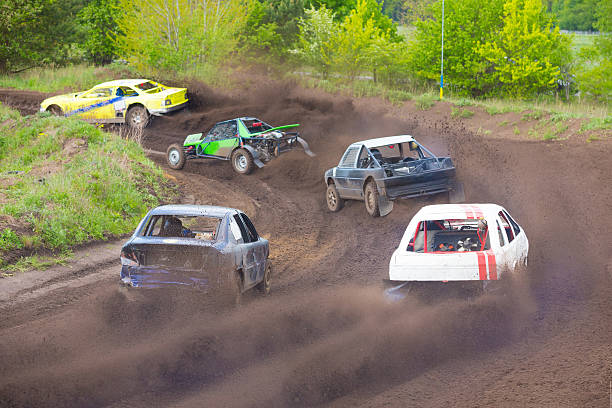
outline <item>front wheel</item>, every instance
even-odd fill
[[[234,150],[231,156],[231,160],[233,168],[237,173],[241,174],[246,175],[252,172],[254,165],[253,158],[251,154],[247,149],[239,148]]]
[[[326,199],[329,210],[333,212],[338,212],[343,208],[344,204],[344,200],[340,197],[335,184],[331,183],[333,184],[328,185],[326,193]]]
[[[126,116],[126,122],[130,128],[138,129],[142,129],[148,124],[149,118],[149,114],[147,110],[144,106],[134,106],[128,109]]]
[[[175,143],[168,147],[167,152],[167,161],[170,168],[177,170],[183,169],[186,160],[184,150],[179,144]]]
[[[371,181],[366,185],[365,192],[365,205],[367,211],[371,216],[376,217],[380,216],[379,201],[379,193],[375,182]]]
[[[271,274],[272,272],[271,263],[268,261],[262,282],[258,283],[256,287],[259,292],[264,296],[265,296],[269,295],[271,288]]]

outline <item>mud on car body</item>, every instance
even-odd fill
[[[56,115],[67,116],[76,116],[89,122],[98,123],[126,123],[133,128],[142,128],[148,124],[150,115],[161,115],[185,107],[188,101],[185,88],[168,87],[153,81],[142,79],[123,79],[102,83],[89,90],[81,92],[55,96],[44,100],[41,104],[40,112],[47,111]]]
[[[133,235],[123,246],[120,257],[122,266],[120,277],[122,286],[139,288],[190,287],[205,291],[219,291],[228,290],[236,297],[255,286],[266,295],[270,290],[271,266],[269,259],[269,241],[260,237],[250,219],[242,211],[223,207],[192,205],[166,205],[151,210],[142,220]]]
[[[409,135],[401,135],[372,139],[353,143],[346,150],[337,166],[326,171],[324,178],[327,186],[326,199],[329,209],[334,212],[339,211],[343,206],[344,200],[349,199],[365,201],[366,209],[371,216],[385,216],[393,209],[393,200],[448,192],[450,202],[460,202],[464,200],[462,184],[455,180],[455,168],[450,157],[438,157]]]
[[[503,207],[495,204],[444,204],[423,207],[413,218],[408,225],[402,238],[390,261],[388,282],[399,284],[403,282],[457,282],[472,283],[472,286],[482,287],[500,279],[503,274],[514,271],[518,267],[527,265],[529,243],[525,232]]]
[[[235,171],[241,174],[249,174],[256,166],[260,168],[267,162],[283,153],[293,149],[299,144],[309,156],[314,156],[305,140],[300,137],[297,131],[290,132],[286,130],[300,126],[295,124],[274,127],[256,118],[250,117],[242,117],[216,123],[208,132],[189,135],[182,144],[171,144],[167,151],[167,157],[168,165],[174,169],[182,169],[186,160],[199,159],[211,159],[230,160]]]

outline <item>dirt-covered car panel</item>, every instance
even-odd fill
[[[254,227],[246,215],[238,210],[222,207],[175,205],[158,207],[150,212],[142,221],[134,234],[122,248],[121,257],[122,268],[120,277],[123,285],[135,287],[147,287],[186,286],[204,290],[217,289],[224,285],[234,272],[240,275],[242,291],[247,290],[263,281],[269,253],[268,241],[258,235]]]

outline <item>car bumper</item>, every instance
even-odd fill
[[[177,105],[168,107],[166,108],[154,109],[150,109],[149,112],[153,115],[159,116],[160,115],[175,111],[184,108],[188,103],[188,101],[184,101],[186,102]]]

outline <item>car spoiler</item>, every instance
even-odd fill
[[[254,136],[266,133],[277,130],[286,129],[300,126],[300,124],[288,124],[290,125],[285,125],[277,127],[272,128],[267,130],[255,133],[251,133],[251,136]]]

